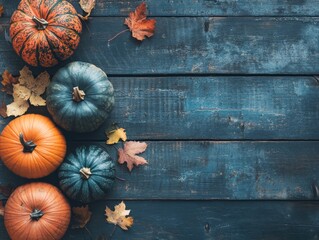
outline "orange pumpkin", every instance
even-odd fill
[[[4,223],[9,235],[11,239],[16,240],[57,240],[62,238],[66,231],[70,222],[70,215],[71,217],[70,207],[67,201],[60,191],[57,188],[50,184],[38,182],[36,183],[31,183],[18,187],[10,196],[6,204],[4,212]]]
[[[82,30],[82,25],[75,9],[70,3],[64,0],[22,0],[18,6],[18,10],[14,12],[11,18],[10,29],[10,35],[13,47],[16,53],[21,56],[24,61],[33,66],[37,66],[50,67],[55,65],[60,61],[65,60],[73,54],[79,43],[80,39],[79,33],[80,34]]]
[[[4,129],[0,136],[0,157],[6,166],[17,175],[28,178],[38,178],[46,176],[53,172],[63,161],[66,151],[66,142],[64,137],[59,130],[50,119],[44,116],[36,114],[28,114],[12,120]]]

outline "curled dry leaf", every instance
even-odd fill
[[[2,87],[1,91],[6,93],[12,95],[13,91],[13,84],[19,83],[18,82],[18,77],[13,77],[11,73],[9,71],[5,70],[2,74],[2,79],[1,83],[3,87]]]
[[[148,145],[144,142],[140,142],[130,141],[124,144],[124,149],[120,148],[118,151],[119,156],[118,161],[122,165],[125,161],[127,164],[127,166],[130,172],[133,168],[135,164],[135,166],[141,165],[148,164],[147,160],[142,157],[135,155],[138,154],[142,153],[146,150],[147,146]]]
[[[128,18],[125,19],[124,24],[126,24],[129,28],[132,33],[132,36],[136,39],[141,41],[145,39],[145,37],[149,37],[153,36],[155,29],[156,20],[154,19],[146,19],[146,9],[147,7],[145,2],[143,2],[137,7],[135,11],[130,13]]]
[[[4,8],[2,4],[0,4],[0,16],[1,18],[4,12]]]
[[[72,210],[72,217],[73,221],[72,228],[84,228],[86,225],[90,220],[92,213],[89,209],[88,205],[87,205],[83,207],[73,207]]]
[[[107,144],[111,145],[112,144],[118,143],[121,138],[123,140],[121,141],[126,141],[127,139],[126,133],[124,128],[118,128],[116,129],[111,131],[107,133],[107,137],[108,139],[106,143]]]
[[[43,72],[36,77],[38,78],[34,78],[32,73],[26,65],[20,72],[20,76],[17,84],[13,84],[13,97],[14,101],[11,104],[7,105],[7,116],[19,116],[24,114],[28,110],[29,106],[28,99],[32,105],[37,106],[45,106],[46,104],[45,100],[41,96],[45,91],[46,87],[50,84],[50,77],[47,72]]]
[[[87,13],[87,15],[85,16],[79,15],[80,18],[84,20],[88,20],[89,15],[90,17],[91,12],[95,6],[96,1],[94,0],[80,0],[80,2],[79,3],[83,11]]]
[[[128,228],[132,226],[134,221],[133,217],[127,216],[130,214],[130,210],[125,210],[126,206],[124,202],[122,201],[121,203],[115,206],[115,210],[113,211],[107,207],[106,206],[105,213],[107,222],[112,224],[120,226],[123,230],[128,230]]]

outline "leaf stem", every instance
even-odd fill
[[[91,233],[87,227],[88,226],[84,226],[85,229],[88,233],[91,239],[93,240],[93,237]]]
[[[120,35],[130,30],[131,29],[126,29],[122,31],[113,36],[112,38],[108,39],[108,44],[113,40],[119,36]]]
[[[126,179],[118,177],[119,176],[115,176],[116,179],[120,181],[126,181]]]
[[[116,225],[114,225],[114,227],[109,237],[110,239],[111,240],[114,234],[116,229]]]

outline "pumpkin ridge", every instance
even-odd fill
[[[23,31],[27,30],[31,30],[32,31],[33,30],[33,26],[29,26],[31,27],[24,28],[18,31],[11,39],[11,41],[15,41],[14,40],[17,35]]]
[[[28,37],[27,37],[23,43],[19,52],[19,55],[22,56],[22,53],[25,47],[26,43],[30,38],[31,37],[35,34],[34,31],[33,33],[29,33]]]
[[[47,13],[47,16],[46,14],[45,19],[50,20],[46,18],[48,18],[48,17],[58,4],[62,2],[62,0],[57,0],[55,4],[53,4]]]
[[[49,40],[46,33],[44,33],[45,38],[48,43],[48,44],[50,47],[52,51],[53,56],[59,61],[63,61],[63,59],[58,56],[54,50],[55,49],[56,49],[54,45],[52,44],[51,40]]]
[[[61,38],[53,32],[51,31],[50,31],[54,36],[62,42],[64,42],[62,38]],[[66,44],[66,46],[74,52],[76,50],[74,49],[70,46]],[[56,26],[51,26],[50,24],[50,27],[58,27]],[[64,28],[70,30],[72,29]],[[74,29],[73,31],[75,32]]]
[[[26,17],[30,18],[31,21],[32,17],[30,16],[22,10],[20,9],[15,10],[18,11],[25,15]],[[22,21],[14,21],[16,22],[11,21],[10,24],[18,22],[24,22]]]
[[[30,5],[29,1],[25,1],[33,15],[33,16],[37,16],[37,15],[34,11],[33,7]],[[32,18],[31,16],[30,16],[19,8],[19,5],[18,8],[19,9],[23,12],[28,16]]]

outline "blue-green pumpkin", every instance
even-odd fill
[[[104,71],[92,64],[78,61],[77,62],[73,62],[58,70],[47,89],[47,108],[53,119],[57,124],[68,131],[83,132],[90,132],[96,130],[108,117],[114,105],[114,90],[112,85]]]
[[[110,156],[103,148],[93,145],[89,146],[81,146],[76,148],[75,151],[69,154],[61,166],[58,173],[60,186],[63,192],[71,199],[86,203],[105,198],[108,192],[113,186],[115,179],[115,171],[114,164]]]

